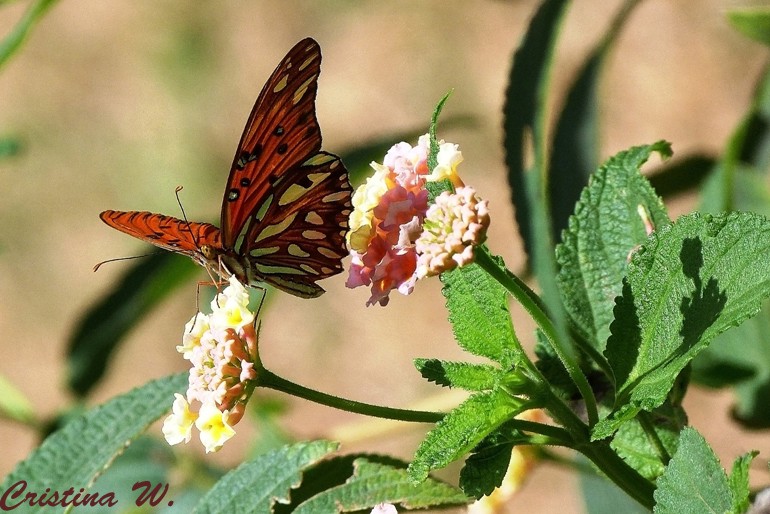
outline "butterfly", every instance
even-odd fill
[[[189,257],[223,279],[234,276],[242,283],[256,286],[264,282],[301,298],[313,298],[321,295],[325,290],[315,282],[342,272],[341,260],[347,255],[345,240],[347,218],[351,211],[351,189],[346,168],[338,156],[321,150],[322,138],[315,111],[315,103],[321,59],[320,45],[310,37],[295,45],[277,66],[262,89],[251,112],[240,140],[227,181],[222,203],[220,228],[208,223],[193,222],[147,211],[103,211],[99,217],[109,226],[154,245]]]

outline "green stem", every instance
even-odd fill
[[[576,448],[579,451],[595,464],[606,476],[624,491],[647,509],[652,510],[655,504],[654,495],[655,487],[653,483],[648,480],[632,468],[605,443],[598,441],[594,441]]]
[[[285,379],[262,367],[258,372],[257,385],[279,391],[311,401],[338,409],[370,416],[411,422],[436,423],[444,417],[444,413],[393,408],[369,404],[355,401],[320,392],[300,385]]]
[[[572,438],[570,433],[562,428],[537,422],[530,421],[522,419],[514,418],[510,422],[513,427],[519,431],[537,434],[537,436],[531,436],[527,444],[543,444],[561,446],[572,448]],[[541,443],[539,438],[547,439],[548,443]]]
[[[475,262],[500,283],[524,308],[542,331],[554,350],[584,399],[590,425],[595,424],[598,420],[598,412],[595,397],[589,383],[573,357],[562,346],[556,335],[555,327],[546,313],[541,301],[534,292],[515,275],[508,270],[499,266],[491,257],[485,247],[477,247],[475,253]]]
[[[669,453],[655,429],[654,423],[650,418],[650,412],[642,411],[638,414],[637,418],[648,439],[657,452],[659,457],[664,465],[668,464],[671,458]]]
[[[630,496],[647,508],[651,510],[654,503],[653,493],[655,488],[653,484],[641,475],[614,452],[605,441],[591,441],[589,428],[551,389],[549,385],[536,368],[528,370],[528,374],[538,385],[537,390],[533,391],[533,401],[540,403],[543,407],[572,437],[572,444],[565,445],[583,454],[596,465],[598,469]]]

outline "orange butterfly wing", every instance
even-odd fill
[[[320,152],[308,160],[288,171],[283,179],[279,179],[274,183],[271,195],[258,206],[254,220],[244,238],[239,252],[248,258],[257,277],[261,280],[298,296],[311,297],[320,295],[325,291],[314,282],[343,271],[341,260],[346,256],[345,234],[351,205],[350,200],[352,190],[348,180],[347,170],[336,155]]]
[[[248,120],[237,149],[225,189],[221,214],[221,223],[224,247],[232,248],[246,227],[247,222],[263,200],[269,196],[274,181],[294,169],[320,150],[322,138],[315,112],[315,101],[321,58],[320,46],[312,38],[306,38],[295,45],[278,65],[260,92]]]
[[[122,211],[106,210],[100,214],[100,218],[108,225],[120,231],[157,246],[170,251],[187,255],[200,264],[206,266],[206,261],[199,249],[201,245],[208,245],[218,249],[222,248],[220,231],[216,226],[206,223],[189,222],[169,216],[145,211]]]

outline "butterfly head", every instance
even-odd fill
[[[249,284],[249,279],[247,269],[243,262],[243,259],[235,252],[221,249],[211,245],[200,245],[200,253],[204,260],[203,264],[208,269],[226,281],[233,275],[241,284]]]

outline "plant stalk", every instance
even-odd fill
[[[410,422],[431,423],[436,423],[444,417],[445,413],[393,408],[369,404],[335,396],[308,388],[285,379],[271,372],[263,367],[258,371],[257,386],[273,389],[317,403],[342,410],[370,416]]]

